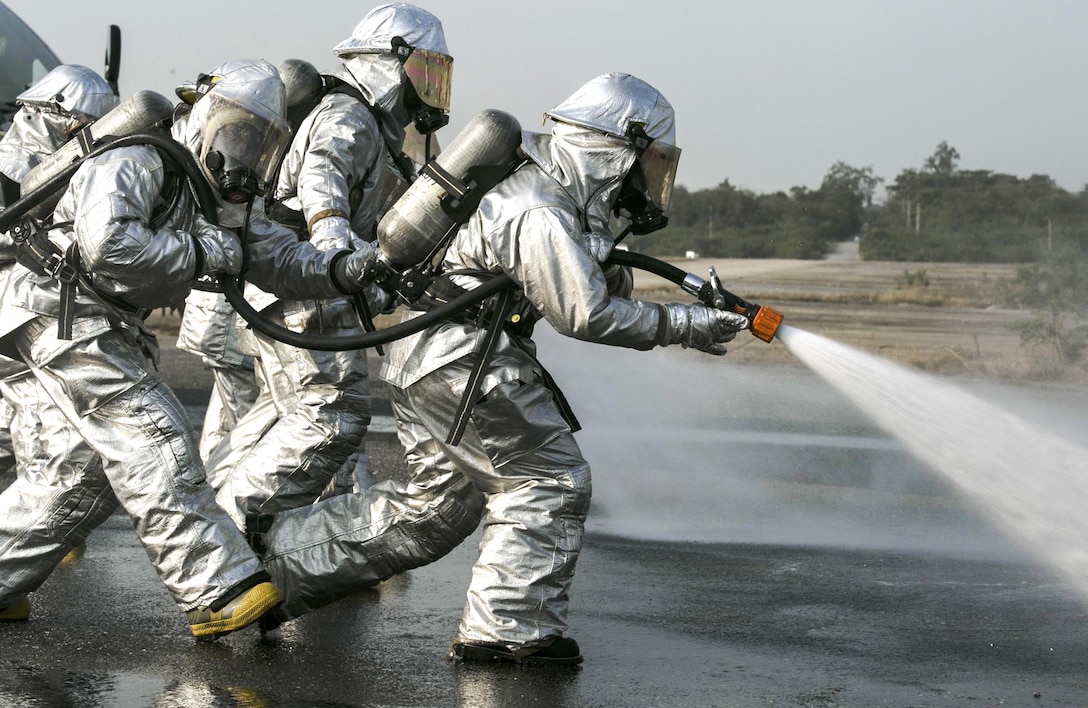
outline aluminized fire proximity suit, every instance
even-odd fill
[[[293,617],[349,593],[353,582],[370,581],[436,559],[471,533],[484,506],[484,531],[453,653],[460,658],[474,658],[456,649],[467,644],[492,648],[487,658],[579,662],[577,643],[565,638],[568,597],[590,501],[590,471],[535,358],[533,340],[523,337],[520,346],[504,332],[487,370],[464,437],[456,447],[445,443],[484,334],[475,323],[446,322],[391,344],[381,373],[390,390],[400,437],[413,478],[406,488],[383,481],[363,494],[348,495],[278,515],[265,537],[264,565],[285,591],[284,613]],[[450,246],[442,266],[447,275],[467,271],[510,274],[522,294],[558,332],[581,339],[640,350],[678,342],[716,353],[747,323],[743,317],[692,305],[661,305],[628,299],[630,281],[616,277],[615,296],[598,262],[612,247],[608,216],[637,157],[625,134],[627,122],[642,122],[649,135],[672,147],[672,108],[654,89],[627,75],[606,75],[603,87],[576,95],[578,110],[603,114],[602,126],[615,125],[607,134],[583,125],[557,124],[550,136],[526,134],[521,147],[529,160],[487,194]],[[463,288],[475,287],[475,276],[452,276]],[[579,111],[555,111],[552,115],[575,120]]]
[[[9,529],[25,529],[33,525],[41,512],[67,493],[50,483],[59,479],[86,483],[78,499],[70,495],[64,503],[80,511],[52,516],[50,534],[41,536],[39,550],[52,566],[83,541],[89,528],[82,522],[84,515],[93,518],[96,525],[109,516],[118,505],[112,491],[101,476],[101,460],[74,430],[23,362],[0,356],[0,395],[11,416],[4,423],[12,432],[14,462],[19,479],[13,486],[23,503],[0,516],[0,537]],[[5,204],[18,198],[18,184],[45,157],[61,146],[79,129],[113,109],[119,103],[106,80],[90,69],[79,65],[59,65],[16,99],[20,106],[11,128],[0,141],[0,181],[4,182]],[[4,292],[15,261],[15,247],[9,234],[0,235],[0,293]],[[0,598],[0,608],[9,603]]]
[[[63,250],[78,243],[80,266],[94,275],[94,292],[81,287],[75,298],[71,340],[59,338],[60,294],[57,281],[17,265],[2,304],[3,330],[0,345],[24,361],[75,430],[103,458],[104,470],[92,479],[52,479],[55,493],[18,529],[6,522],[34,502],[13,486],[0,497],[0,607],[39,586],[60,558],[50,551],[55,540],[51,519],[82,516],[83,534],[102,520],[88,510],[86,497],[98,488],[111,488],[129,515],[156,571],[198,636],[215,636],[252,622],[280,599],[254,555],[207,485],[186,412],[156,372],[157,341],[140,316],[148,310],[181,302],[197,277],[235,271],[241,263],[238,237],[203,220],[191,191],[183,188],[173,209],[155,222],[152,215],[162,196],[167,170],[157,148],[141,145],[114,149],[88,160],[79,168],[56,208],[49,238]],[[261,134],[269,143],[249,155],[253,164],[283,142],[282,87],[274,68],[261,61],[224,64],[222,78],[187,118],[173,125],[171,136],[212,169],[205,154],[226,149],[229,168],[237,126],[250,128],[257,113],[266,119],[247,134]],[[337,255],[314,251],[287,230],[257,218],[248,227],[252,246],[249,276],[290,296],[336,293],[328,269]],[[219,220],[228,228],[239,228],[237,204],[220,206]],[[264,166],[247,164],[255,172]]]
[[[283,218],[286,210],[315,248],[328,250],[355,249],[371,239],[385,194],[382,189],[390,153],[401,153],[405,128],[414,118],[405,101],[409,80],[391,41],[398,36],[414,49],[413,54],[448,54],[441,24],[432,14],[412,5],[382,5],[367,14],[350,36],[333,49],[344,60],[333,77],[360,92],[366,100],[340,92],[327,93],[300,124],[281,167],[275,194],[280,210],[271,210],[272,218]],[[259,392],[257,401],[208,460],[209,475],[220,503],[241,522],[246,513],[272,513],[314,502],[345,463],[354,461],[354,477],[368,487],[368,461],[362,444],[370,419],[370,395],[366,350],[331,352],[299,349],[253,331]],[[281,300],[250,287],[246,297],[257,310],[291,330],[336,336],[360,334],[360,318],[351,299],[343,297],[325,300]]]

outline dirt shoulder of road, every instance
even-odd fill
[[[1088,367],[1084,364],[1063,364],[1046,347],[1023,344],[1014,324],[1032,319],[1031,311],[1003,308],[999,303],[1000,283],[1015,276],[1016,265],[941,263],[870,262],[853,259],[817,261],[785,260],[671,260],[676,267],[704,278],[713,264],[727,289],[750,302],[772,307],[784,315],[783,323],[910,366],[935,373],[1012,380],[1033,380],[1088,386]],[[789,364],[794,358],[779,342],[768,345],[743,333],[730,347],[729,356],[736,360]],[[635,273],[636,297],[663,302],[684,299],[684,294],[650,273]]]

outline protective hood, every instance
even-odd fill
[[[0,172],[20,183],[27,173],[69,140],[76,131],[113,109],[119,102],[104,79],[90,69],[76,65],[62,65],[52,70],[33,86],[18,96],[16,100],[20,107],[13,118],[12,125],[0,142]]]
[[[374,98],[374,105],[389,113],[402,128],[414,121],[423,132],[432,132],[447,123],[451,96],[452,60],[447,47],[441,22],[431,13],[412,5],[398,3],[379,6],[373,10],[358,24],[350,37],[334,47],[334,53],[343,59],[345,67],[354,78],[354,82],[366,88]]]
[[[85,66],[65,64],[57,67],[49,72],[39,81],[16,98],[16,103],[23,106],[34,106],[42,109],[62,112],[89,122],[100,117],[118,105],[118,98],[103,77]]]
[[[71,135],[83,125],[82,121],[71,116],[30,106],[23,106],[16,112],[11,126],[0,141],[0,171],[16,182],[21,182],[25,176],[45,158],[67,142]]]
[[[636,149],[647,196],[659,209],[666,210],[670,198],[680,153],[675,137],[674,110],[662,94],[644,81],[628,74],[608,73],[592,79],[559,105],[544,114],[555,121],[592,129],[627,141]]]
[[[609,214],[621,187],[623,179],[636,160],[636,152],[626,140],[574,125],[558,123],[553,126],[552,135],[524,132],[521,148],[524,154],[561,185],[579,207],[593,230],[604,233],[608,231]]]
[[[400,126],[409,122],[402,98],[402,73],[399,61],[391,55],[367,54],[358,54],[350,57],[343,62],[342,66],[333,71],[333,75],[356,86],[373,106],[397,119]]]

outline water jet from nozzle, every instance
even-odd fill
[[[1083,597],[1088,600],[1088,518],[1083,511],[1088,505],[1088,450],[970,395],[948,381],[922,374],[892,362],[792,327],[781,327],[778,339],[802,362],[846,396],[890,434],[899,439],[912,454],[947,479],[985,512],[996,528],[1069,577]]]

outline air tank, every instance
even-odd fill
[[[521,141],[521,125],[511,114],[490,108],[475,116],[433,162],[440,168],[433,177],[427,167],[405,192],[389,209],[378,224],[377,239],[384,261],[399,270],[425,262],[441,244],[450,230],[457,224],[517,159],[517,150]],[[461,184],[444,185],[435,180],[445,181],[442,172]],[[488,180],[487,175],[494,175],[494,180]]]
[[[134,94],[115,108],[92,123],[53,153],[45,158],[25,176],[21,183],[21,193],[26,195],[79,160],[94,147],[96,142],[107,136],[123,136],[149,128],[157,123],[170,119],[173,107],[170,101],[159,93],[145,90]]]

